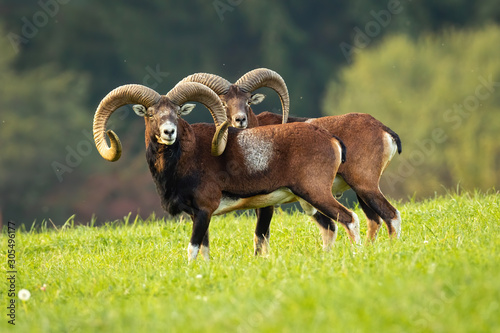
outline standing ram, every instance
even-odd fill
[[[299,200],[311,209],[316,209],[345,226],[353,243],[359,242],[359,223],[356,214],[345,208],[332,196],[331,189],[337,169],[341,164],[345,152],[342,142],[324,130],[311,124],[298,123],[261,127],[245,130],[229,128],[225,110],[218,96],[210,88],[198,83],[180,83],[164,96],[149,88],[139,85],[127,85],[116,88],[103,99],[96,110],[93,127],[94,137],[97,148],[103,158],[114,162],[121,156],[121,144],[116,134],[110,130],[106,132],[106,122],[116,109],[127,104],[135,104],[134,111],[145,119],[146,159],[165,210],[172,215],[184,212],[192,217],[193,229],[188,249],[188,260],[194,260],[200,250],[205,258],[209,257],[208,227],[212,216],[240,209],[265,207]],[[195,101],[204,104],[212,114],[216,126],[208,124],[189,125],[181,116],[190,113],[195,104],[184,104],[189,101]],[[332,220],[326,219],[318,222],[322,232],[324,248],[328,249],[336,238],[336,227]],[[109,138],[111,147],[106,143],[105,132]]]
[[[316,125],[339,137],[344,143],[347,149],[348,155],[345,163],[340,166],[331,191],[338,197],[351,187],[356,193],[359,203],[367,218],[368,229],[367,238],[373,242],[376,238],[383,219],[391,237],[400,237],[401,221],[400,213],[388,201],[380,190],[379,185],[380,178],[396,152],[401,153],[401,142],[398,135],[371,115],[360,113],[351,113],[343,115],[315,118],[288,117],[288,123],[304,122]],[[265,112],[255,116],[250,105],[260,103],[266,96],[252,92],[262,87],[270,87],[278,93],[284,110],[288,110],[289,104],[288,92],[285,82],[279,74],[269,69],[259,68],[245,74],[233,84],[221,77],[213,74],[203,73],[196,73],[185,78],[180,82],[198,82],[208,86],[218,94],[222,101],[232,125],[237,128],[249,128],[273,124],[281,124],[283,117],[277,114]],[[269,227],[273,212],[273,207],[260,208],[257,214],[258,218],[256,232],[261,242],[269,240]],[[330,218],[320,212],[309,211],[320,225]],[[287,120],[285,116],[283,123]]]

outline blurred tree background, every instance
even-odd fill
[[[402,137],[403,154],[394,158],[381,183],[384,192],[393,198],[424,197],[456,187],[488,189],[500,186],[499,98],[500,82],[500,8],[496,0],[390,1],[268,1],[222,0],[177,2],[166,0],[137,1],[53,0],[0,0],[0,179],[0,221],[11,219],[29,225],[35,220],[49,220],[59,225],[75,213],[77,221],[87,223],[95,213],[99,221],[120,218],[129,213],[147,216],[152,212],[163,215],[156,192],[144,159],[143,122],[126,106],[111,118],[110,124],[123,139],[124,153],[120,161],[109,164],[98,156],[91,135],[92,118],[99,101],[116,86],[128,83],[140,83],[165,93],[184,77],[195,72],[209,72],[221,75],[233,82],[250,69],[268,67],[280,73],[289,87],[292,114],[313,117],[351,112],[365,112],[374,115]],[[254,111],[279,110],[279,100],[273,93],[263,90],[269,97]],[[210,116],[200,107],[187,120],[191,122],[210,121]]]

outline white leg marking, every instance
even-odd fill
[[[354,240],[355,244],[360,244],[361,239],[360,238],[360,232],[359,219],[356,213],[352,212],[353,222],[348,225],[353,235]]]
[[[262,250],[261,254],[265,256],[269,254],[269,249],[270,235],[266,237],[265,236],[262,246]]]
[[[319,227],[322,233],[323,245],[323,250],[328,251],[332,248],[335,241],[337,237],[337,228],[336,226],[335,231],[330,230]]]
[[[262,249],[261,244],[260,238],[258,237],[254,234],[254,255],[258,255],[260,254]]]
[[[209,247],[205,246],[202,245],[201,248],[201,253],[204,259],[208,261],[209,259]]]
[[[260,255],[265,256],[268,254],[269,238],[271,237],[268,237],[260,238],[255,235],[254,236],[254,255]]]
[[[398,239],[400,238],[401,230],[401,219],[400,212],[397,210],[396,209],[397,217],[391,221],[391,225],[394,229],[396,233]]]
[[[199,246],[194,246],[190,243],[189,242],[188,249],[188,260],[190,261],[195,260],[198,254],[199,250]]]
[[[375,241],[377,239],[378,235],[378,233],[383,222],[383,221],[379,216],[378,218],[378,222],[373,220],[368,219],[368,231],[373,233],[373,237],[371,240],[371,241]],[[373,227],[374,226],[376,227]],[[369,237],[369,234],[368,235]]]

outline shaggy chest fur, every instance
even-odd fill
[[[161,145],[155,142],[150,142],[147,149],[146,154],[147,162],[161,200],[162,207],[171,215],[174,216],[182,212],[193,214],[194,203],[192,191],[190,189],[195,188],[199,181],[195,175],[180,176],[178,172],[178,166],[182,153],[178,142],[171,146]]]

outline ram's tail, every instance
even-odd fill
[[[334,135],[333,136],[337,141],[341,148],[341,163],[344,163],[346,160],[346,153],[347,149],[345,145],[342,140],[338,137]]]
[[[400,138],[398,134],[397,134],[389,128],[385,126],[383,127],[384,131],[388,133],[393,139],[397,146],[397,150],[398,154],[401,154],[402,150],[402,146]]]

